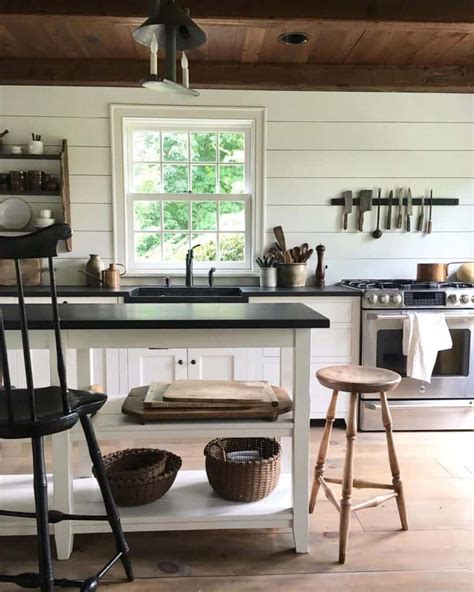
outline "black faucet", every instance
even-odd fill
[[[197,244],[192,247],[187,251],[186,258],[186,287],[193,287],[193,268],[194,250],[201,245]]]
[[[208,273],[208,286],[212,288],[214,284],[214,274],[217,268],[213,267],[212,266]]]

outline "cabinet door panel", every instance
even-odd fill
[[[334,326],[328,329],[312,329],[312,355],[317,357],[320,356],[335,358],[341,358],[339,357],[350,358],[352,355],[352,332],[350,327],[340,327]]]
[[[321,385],[316,377],[316,372],[322,368],[329,366],[332,366],[350,364],[350,359],[344,361],[330,362],[323,363],[312,361],[311,368],[310,397],[311,395],[311,410],[312,416],[315,412],[319,415],[325,416],[332,394],[331,390]],[[336,417],[340,417],[348,412],[349,395],[341,392],[338,397]]]
[[[36,388],[46,387],[51,385],[50,376],[49,350],[35,350],[31,349],[31,357],[33,376],[33,383]],[[24,362],[23,351],[21,350],[16,350],[17,381],[15,386],[19,388],[26,388],[26,379]]]
[[[128,352],[128,375],[129,389],[139,386],[148,385],[154,381],[173,382],[171,381],[187,378],[187,353],[185,349],[156,350],[148,349],[130,349]]]
[[[229,348],[209,349],[194,348],[188,350],[188,379],[195,379],[218,380],[247,380],[246,350],[241,348]]]
[[[262,366],[262,379],[268,381],[272,385],[276,386],[280,386],[280,358],[263,358]]]

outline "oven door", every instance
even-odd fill
[[[403,322],[407,311],[364,311],[363,317],[362,364],[370,366],[375,366],[394,370],[402,376],[402,380],[398,388],[390,394],[390,399],[467,399],[474,398],[474,347],[473,343],[474,321],[474,311],[445,311],[447,322],[453,342],[452,349],[439,352],[433,372],[432,381],[428,383],[406,377],[406,357],[402,352]],[[363,395],[362,398],[371,398]]]

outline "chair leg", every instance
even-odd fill
[[[327,457],[332,429],[335,419],[338,391],[333,391],[331,400],[327,410],[325,426],[322,439],[319,448],[317,462],[315,466],[312,488],[309,506],[309,514],[313,513],[320,485],[319,477],[323,476]]]
[[[120,519],[112,494],[106,473],[100,449],[95,435],[90,417],[87,415],[81,415],[80,420],[84,432],[90,455],[95,471],[96,478],[100,488],[109,521],[110,526],[114,535],[117,551],[122,553],[121,560],[128,580],[133,582],[134,578],[133,570],[129,556],[129,548],[122,530]]]
[[[357,393],[351,393],[349,414],[346,432],[346,450],[343,473],[340,518],[339,563],[343,564],[345,560],[349,533],[351,517],[353,478],[354,446],[356,434],[356,417]]]
[[[409,530],[406,507],[402,481],[400,475],[400,470],[393,438],[392,425],[392,419],[387,399],[386,393],[381,392],[380,395],[382,414],[382,419],[386,434],[388,452],[390,468],[391,468],[393,488],[397,494],[396,500],[402,527],[403,530]]]
[[[36,514],[39,572],[40,588],[41,592],[53,592],[54,588],[54,579],[49,531],[47,477],[46,473],[44,457],[44,443],[42,437],[36,437],[32,439],[34,490]]]

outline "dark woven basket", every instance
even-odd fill
[[[122,506],[135,506],[147,504],[160,499],[171,487],[182,464],[181,458],[170,452],[157,449],[127,449],[109,454],[103,457],[104,463],[116,504]]]
[[[206,470],[209,483],[218,494],[233,501],[250,502],[261,500],[270,494],[277,485],[280,474],[281,446],[275,439],[267,438],[229,438],[225,439],[216,439],[209,442],[204,449],[204,454],[206,458]],[[259,451],[260,458],[239,462],[235,462],[227,460],[227,453],[246,450]]]

